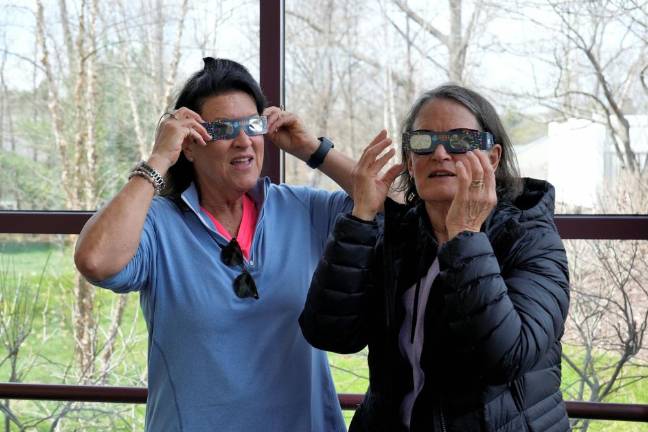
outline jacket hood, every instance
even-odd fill
[[[549,182],[530,178],[522,178],[523,186],[521,194],[512,202],[508,201],[499,202],[494,210],[486,220],[483,227],[483,231],[488,232],[498,231],[502,224],[513,221],[523,225],[531,224],[534,225],[554,225],[555,195],[555,189]]]

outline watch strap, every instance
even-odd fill
[[[318,168],[323,162],[330,149],[334,147],[334,145],[332,141],[326,137],[319,137],[320,144],[316,151],[311,155],[307,162],[308,166],[314,169]]]

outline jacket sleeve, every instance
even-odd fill
[[[364,222],[344,213],[338,219],[314,274],[304,308],[300,316],[299,321],[303,334],[307,341],[316,348],[341,353],[353,353],[361,350],[368,344],[369,312],[369,296],[374,285],[371,271],[378,228],[375,222]]]
[[[513,245],[505,258],[506,262],[502,271],[489,240],[485,233],[462,233],[442,246],[439,252],[440,276],[445,292],[444,299],[448,315],[449,349],[455,355],[462,356],[474,365],[474,369],[489,382],[500,383],[509,382],[534,368],[562,336],[569,305],[569,285],[566,253],[555,228],[544,226],[528,230],[520,229],[519,238],[507,238]]]

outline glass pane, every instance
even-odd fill
[[[332,136],[337,148],[355,157],[380,129],[386,128],[400,147],[399,126],[415,99],[425,91],[451,81],[476,89],[494,103],[513,141],[522,175],[549,180],[556,187],[558,213],[646,213],[645,180],[641,177],[648,155],[648,88],[646,84],[645,54],[648,42],[644,35],[648,5],[636,1],[598,2],[493,1],[431,2],[422,0],[373,2],[344,0],[323,2],[286,0],[286,107],[300,114],[316,134]],[[286,178],[288,182],[334,187],[294,158],[287,157]]]
[[[0,242],[0,382],[59,384],[77,384],[146,387],[147,331],[141,313],[138,294],[119,295],[81,283],[73,264],[73,249],[76,236],[50,235],[13,235],[1,234]],[[144,406],[112,404],[69,404],[62,402],[13,401],[2,410],[12,412],[10,423],[28,425],[39,421],[52,425],[57,417],[66,426],[61,430],[142,430]],[[112,422],[115,428],[98,427]]]
[[[147,158],[150,153],[158,119],[172,104],[180,86],[194,72],[201,69],[203,56],[226,57],[242,62],[258,79],[259,35],[259,1],[238,2],[231,0],[217,2],[157,0],[98,2],[98,11],[92,8],[93,2],[47,0],[32,2],[27,6],[15,6],[16,2],[0,0],[3,13],[0,24],[0,209],[94,209],[111,197],[125,182],[130,170],[138,160]]]
[[[72,403],[68,402],[16,400],[10,400],[7,407],[13,414],[18,414],[17,419],[26,430],[50,431],[48,430],[97,432],[102,431],[120,432],[143,431],[145,419],[145,404],[137,404]],[[9,423],[13,428],[8,430],[19,430],[14,424]]]

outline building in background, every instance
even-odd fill
[[[612,139],[603,124],[583,119],[571,119],[564,122],[550,122],[547,135],[532,142],[515,147],[522,176],[545,179],[554,185],[556,189],[557,208],[562,208],[569,212],[578,212],[591,213],[598,208],[600,194],[604,186],[616,181],[620,172],[624,169],[616,153]],[[632,147],[637,156],[641,168],[645,166],[648,153],[648,115],[628,115]]]

